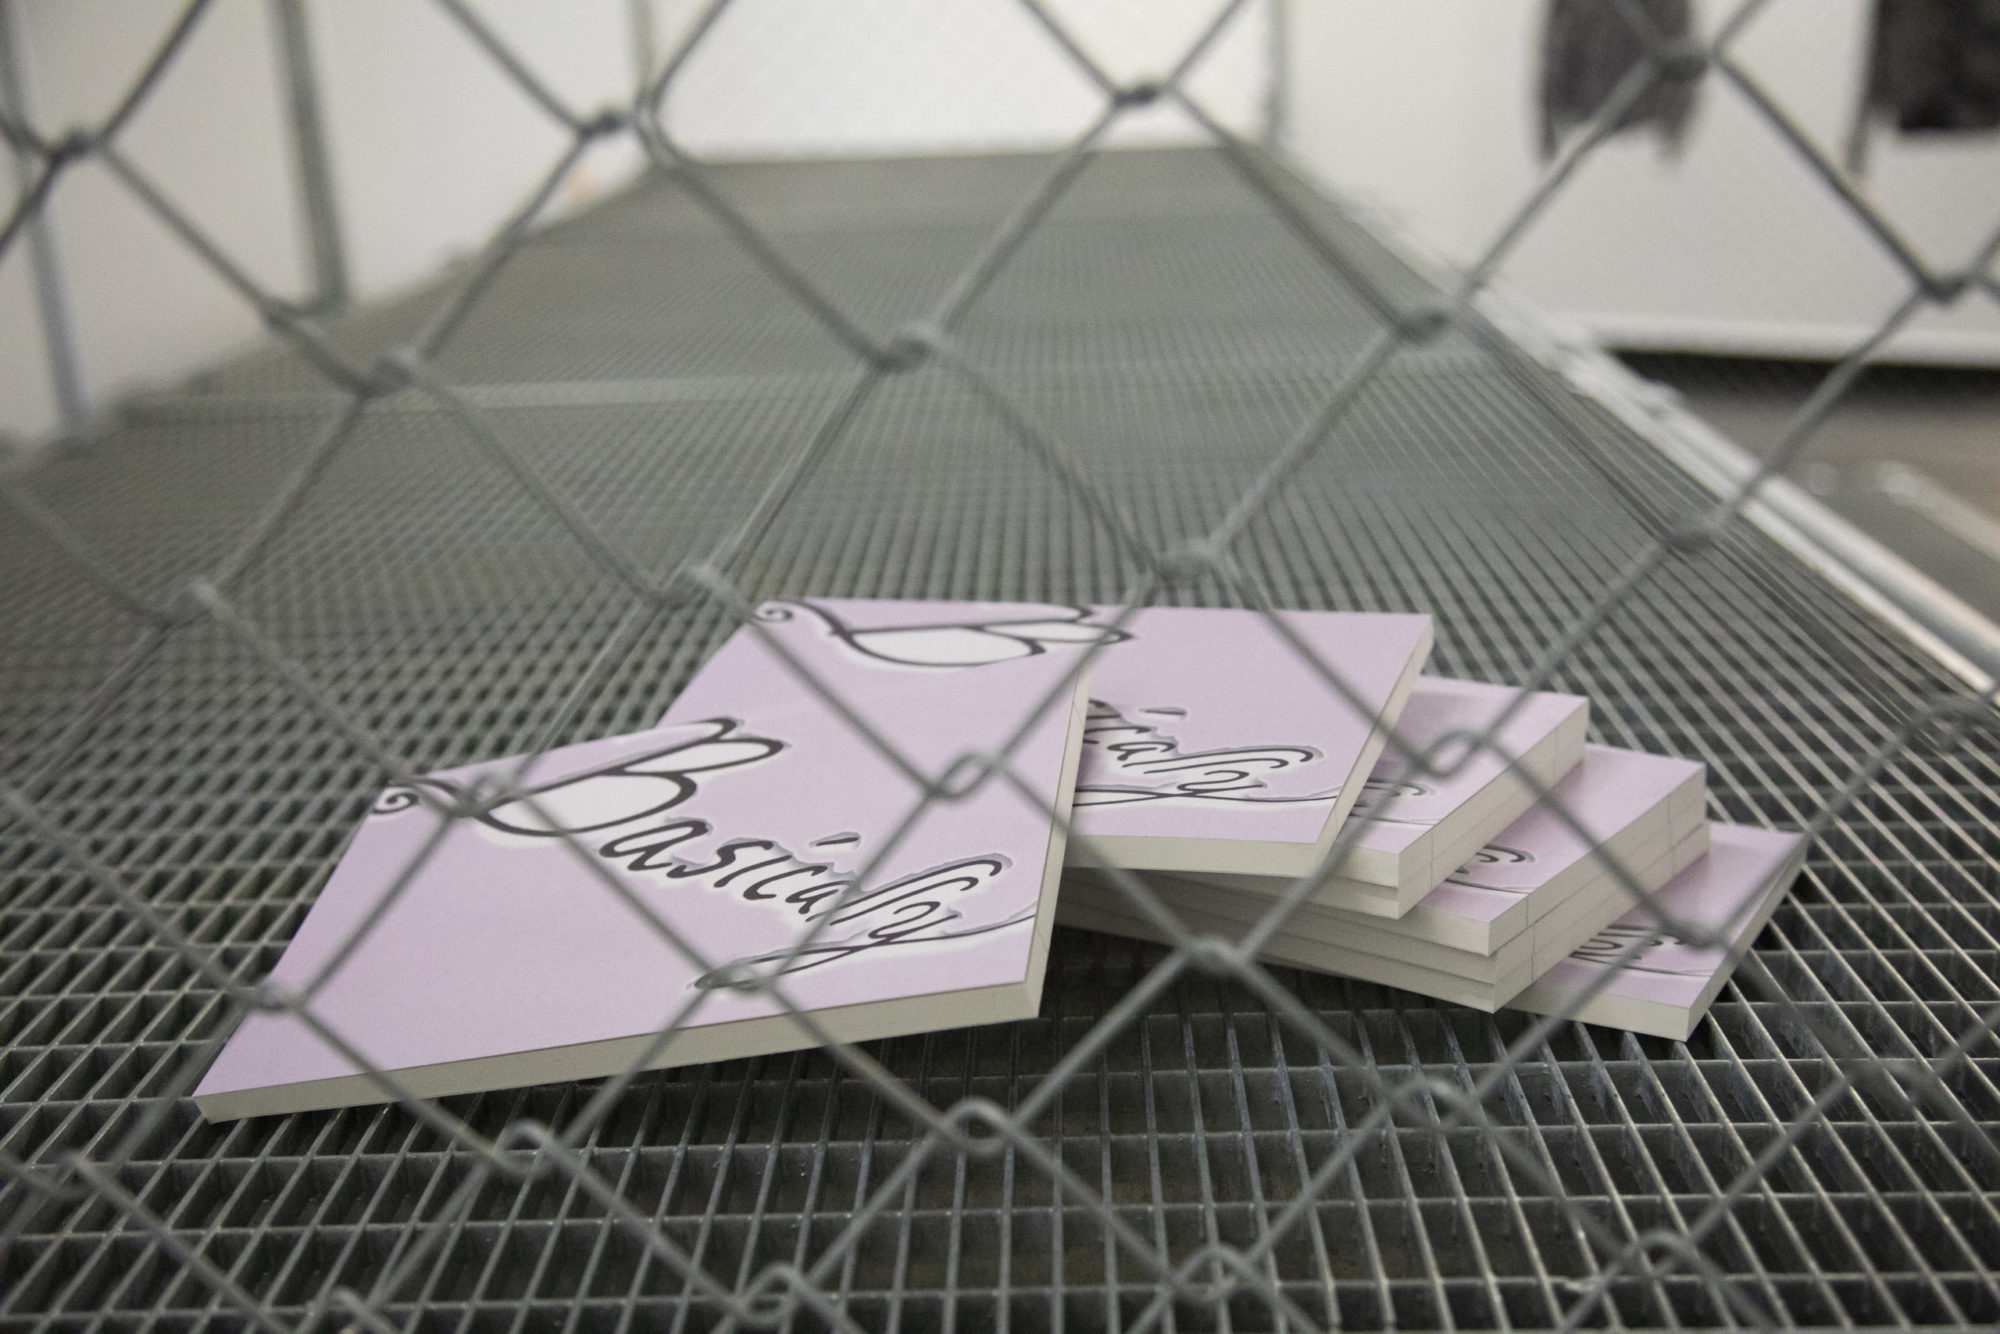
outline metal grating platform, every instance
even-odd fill
[[[1701,1248],[1731,1288],[1781,1324],[1956,1327],[2000,1321],[1999,1054],[1989,1039],[1927,1086],[1872,1079],[1810,1116],[1812,1100],[1858,1061],[1938,1058],[2000,997],[2000,740],[1991,730],[1898,755],[1813,850],[1807,874],[1689,1044],[1568,1026],[1524,1063],[1505,1054],[1527,1023],[1304,973],[1282,979],[1380,1072],[1466,1088],[1507,1065],[1478,1130],[1407,1105],[1270,1252],[1266,1273],[1314,1320],[1353,1327],[1554,1326],[1601,1280],[1574,1221],[1501,1151],[1529,1156],[1620,1241],[1703,1226]],[[1144,536],[1162,543],[1210,528],[1366,342],[1370,311],[1207,152],[1110,153],[1093,163],[961,328],[966,352],[1059,439]],[[713,608],[664,617],[557,736],[547,722],[628,611],[622,591],[437,408],[411,394],[382,401],[232,597],[357,719],[428,767],[647,725],[728,627]],[[439,360],[549,480],[643,568],[660,572],[718,542],[852,383],[852,359],[668,182],[656,179],[527,245]],[[1433,611],[1440,672],[1516,681],[1642,543],[1709,500],[1647,445],[1548,380],[1453,333],[1400,358],[1235,550],[1279,606]],[[0,751],[9,775],[38,774],[37,801],[243,980],[272,965],[382,775],[208,621],[178,628],[74,750],[63,731],[127,650],[131,622],[36,531],[0,525]],[[177,1256],[104,1202],[0,1201],[28,1211],[0,1266],[0,1327],[241,1329],[244,1316],[184,1263],[192,1252],[291,1323],[340,1283],[365,1289],[470,1170],[465,1152],[397,1110],[354,1110],[207,1127],[182,1103],[113,1175],[184,1248]],[[1798,827],[1918,708],[1957,687],[1775,546],[1741,524],[1647,580],[1565,662],[1557,684],[1594,699],[1594,739],[1706,759],[1714,816]],[[1334,1063],[1233,984],[1190,977],[1169,988],[1032,1129],[1171,1259],[1218,1241],[1250,1246],[1373,1105],[1367,1072]],[[1116,600],[1135,575],[1109,538],[959,381],[926,368],[885,381],[838,447],[756,540],[740,578],[752,593]],[[831,1060],[804,1054],[643,1076],[583,1145],[592,1166],[728,1288],[774,1261],[806,1262],[910,1151],[915,1129]],[[0,852],[0,1150],[29,1162],[107,1150],[222,1019],[214,992],[94,890],[54,846],[14,823]],[[936,1155],[840,1265],[833,1290],[867,1329],[1118,1329],[1154,1296],[1100,1222],[1008,1154],[982,1160]],[[37,470],[31,488],[136,585],[164,597],[228,552],[341,407],[303,362],[270,356],[135,407],[122,428]],[[490,1182],[433,1261],[380,1308],[397,1324],[438,1330],[709,1329],[723,1316],[571,1184]],[[718,168],[729,197],[878,335],[931,302],[1048,162],[1001,158]],[[1039,1019],[874,1045],[876,1056],[936,1106],[973,1092],[1011,1106],[1164,952],[1079,932],[1059,932]],[[1671,1277],[1614,1276],[1587,1323],[1711,1327],[1743,1318],[1685,1265]],[[484,1133],[531,1115],[558,1126],[590,1089],[559,1086],[452,1101]],[[1247,1295],[1218,1306],[1176,1301],[1168,1329],[1268,1329],[1272,1310]],[[356,316],[340,337],[361,352],[409,335],[428,308],[416,300]],[[1424,288],[1345,219],[1321,210],[1382,284],[1413,297]]]

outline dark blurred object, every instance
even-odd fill
[[[1889,121],[1903,134],[1946,134],[2000,130],[2000,0],[1877,0],[1871,42],[1867,83],[1848,143],[1848,168],[1857,173],[1865,169],[1870,121]]]
[[[1650,27],[1654,41],[1664,44],[1685,44],[1693,31],[1690,0],[1551,0],[1545,16],[1540,84],[1541,150],[1545,160],[1554,156],[1564,136],[1589,121],[1626,76],[1646,58],[1648,43],[1639,25]],[[1650,126],[1670,152],[1678,152],[1694,102],[1698,65],[1685,74],[1665,71],[1620,114],[1613,133]]]

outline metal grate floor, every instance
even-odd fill
[[[1842,1097],[1738,1199],[1728,1187],[1854,1059],[1935,1057],[2000,997],[2000,746],[1905,752],[1813,850],[1807,875],[1690,1043],[1570,1026],[1499,1085],[1490,1133],[1406,1109],[1272,1253],[1271,1273],[1306,1312],[1348,1326],[1500,1328],[1557,1324],[1598,1272],[1574,1225],[1500,1155],[1504,1140],[1542,1162],[1577,1204],[1625,1239],[1728,1211],[1703,1248],[1744,1295],[1785,1322],[1815,1326],[1989,1325],[2000,1318],[1999,1055],[1989,1040],[1922,1097],[1880,1080]],[[1370,333],[1368,311],[1205,152],[1132,152],[1093,163],[963,327],[962,342],[1154,541],[1211,526]],[[647,725],[728,627],[714,609],[661,620],[562,737],[543,726],[622,618],[625,596],[438,411],[407,395],[380,403],[235,598],[354,715],[427,766]],[[666,183],[654,180],[529,244],[442,359],[547,477],[643,567],[662,570],[720,540],[852,380],[851,359]],[[0,526],[0,765],[240,978],[271,966],[382,776],[205,622],[180,628],[59,767],[42,767],[135,628],[32,531]],[[1646,537],[1705,498],[1646,445],[1586,405],[1581,432],[1561,429],[1539,384],[1453,335],[1403,357],[1237,548],[1279,606],[1433,611],[1439,672],[1516,680]],[[1808,819],[1915,707],[1954,686],[1773,544],[1741,526],[1645,583],[1566,663],[1559,685],[1594,699],[1594,739],[1706,759],[1714,816],[1795,826]],[[1234,985],[1189,978],[1172,987],[1035,1129],[1175,1260],[1217,1240],[1249,1245],[1372,1105],[1362,1072],[1335,1066]],[[746,583],[757,593],[1116,600],[1135,573],[1084,511],[955,381],[925,369],[894,378],[756,544]],[[808,1260],[910,1148],[913,1128],[824,1056],[800,1054],[644,1076],[585,1145],[592,1166],[728,1285],[774,1260]],[[214,994],[18,824],[0,829],[0,1149],[30,1162],[103,1152],[221,1020]],[[293,1320],[335,1283],[365,1287],[469,1169],[461,1153],[399,1111],[353,1110],[207,1127],[182,1104],[115,1177],[191,1249]],[[108,437],[45,463],[31,485],[133,581],[169,593],[236,541],[338,406],[303,364],[270,355],[137,405]],[[1152,1296],[1091,1213],[1066,1206],[1038,1171],[940,1154],[846,1260],[837,1290],[868,1329],[1116,1329]],[[883,333],[927,305],[1047,162],[1006,158],[736,166],[717,179],[789,254]],[[577,1190],[492,1183],[432,1267],[385,1306],[398,1321],[433,1330],[707,1329],[721,1318]],[[0,1262],[0,1327],[239,1329],[241,1318],[170,1253],[101,1204],[33,1206]],[[937,1105],[974,1091],[1009,1105],[1159,957],[1151,947],[1059,931],[1039,1019],[876,1044],[879,1059]],[[1471,1087],[1527,1025],[1367,985],[1280,974],[1380,1069]],[[1664,1280],[1616,1277],[1592,1321],[1647,1326],[1732,1324],[1736,1315],[1688,1272]],[[558,1086],[453,1100],[485,1132],[531,1114],[558,1126],[589,1088]],[[368,349],[409,334],[426,308],[416,299],[354,316],[340,337]],[[1177,1305],[1170,1329],[1266,1329],[1268,1307]],[[1337,217],[1388,284],[1421,286]],[[1781,994],[1821,1021],[1802,1029]]]

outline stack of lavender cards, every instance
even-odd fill
[[[195,1092],[198,1109],[215,1120],[588,1077],[1026,1017],[1036,1012],[1085,732],[1098,739],[1090,813],[1099,845],[1122,863],[1188,871],[1295,875],[1325,857],[1416,678],[1431,641],[1428,616],[1293,613],[1285,637],[1252,613],[1149,609],[1119,621],[1111,609],[1013,604],[819,600],[767,603],[703,666],[654,730],[462,766],[392,787],[375,802],[270,979],[310,1008],[248,1014]],[[1325,663],[1349,681],[1348,698],[1326,690]],[[949,794],[924,804],[927,781]]]
[[[1663,1035],[1686,1037],[1797,870],[1797,836],[1706,823],[1704,768],[1689,761],[1584,744],[1589,704],[1581,698],[1424,677],[1394,727],[1410,752],[1432,754],[1433,775],[1392,754],[1377,763],[1355,815],[1348,853],[1301,895],[1296,877],[1151,871],[1141,878],[1185,927],[1239,938],[1290,895],[1299,899],[1260,951],[1270,960],[1396,986],[1490,1011],[1514,1005]],[[1075,868],[1066,875],[1057,920],[1071,925],[1149,939],[1165,936],[1103,872]],[[1677,917],[1735,941],[1734,948],[1694,950],[1633,941],[1659,920],[1635,906],[1633,890],[1658,895]],[[1680,983],[1642,986],[1639,979],[1666,975],[1657,961],[1623,971],[1628,956],[1669,957]],[[1100,770],[1087,730],[1079,803]],[[1467,755],[1453,746],[1490,732],[1494,747]],[[1551,804],[1534,802],[1536,784],[1550,791]]]
[[[211,1120],[583,1078],[1021,1018],[1037,1012],[1052,922],[1156,936],[1109,879],[1111,868],[1137,872],[1190,928],[1240,933],[1308,875],[1313,889],[1264,948],[1271,959],[1370,979],[1477,1006],[1561,1010],[1587,991],[1582,1018],[1684,1035],[1773,906],[1798,855],[1794,838],[1705,824],[1700,765],[1587,745],[1585,700],[1420,676],[1433,636],[1428,616],[944,602],[817,599],[766,603],[709,659],[652,730],[445,770],[391,787],[373,805],[272,974],[275,994],[307,1003],[249,1013],[195,1092]],[[1609,859],[1694,919],[1730,925],[1729,944],[1704,951],[1653,941]],[[1644,946],[1646,963],[1603,984],[1604,969]],[[1539,788],[1553,788],[1574,822],[1534,803]],[[1410,765],[1410,752],[1447,756],[1441,775]],[[1491,732],[1498,751],[1462,744]],[[1391,727],[1407,749],[1383,753]]]

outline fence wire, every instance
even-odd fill
[[[992,168],[1021,197],[967,258],[942,267],[903,236],[868,300],[832,282],[735,192],[767,177],[702,162],[674,140],[660,107],[730,3],[713,0],[627,105],[571,107],[463,0],[438,5],[569,141],[534,191],[438,297],[385,316],[383,351],[264,289],[118,146],[208,6],[192,0],[99,125],[55,136],[14,117],[0,131],[30,169],[0,231],[3,256],[81,162],[99,162],[339,395],[255,419],[229,479],[138,459],[80,496],[58,467],[0,475],[24,601],[8,618],[7,897],[0,901],[2,1320],[30,1328],[1189,1328],[1991,1325],[2000,1315],[2000,1052],[2000,854],[1994,699],[1924,666],[1749,528],[1745,507],[1799,454],[1884,342],[1925,306],[1999,294],[2000,225],[1961,269],[1932,269],[1731,52],[1759,0],[1750,0],[1702,46],[1661,41],[1637,4],[1617,4],[1648,52],[1454,284],[1436,290],[1206,111],[1185,84],[1246,3],[1224,3],[1171,69],[1122,84],[1037,0],[1021,5],[1102,99],[1102,111],[1061,153]],[[501,735],[526,753],[638,720],[769,592],[890,592],[1099,600],[1114,585],[1125,614],[1152,601],[1423,606],[1439,615],[1443,666],[1595,695],[1609,739],[1706,747],[1719,811],[1807,831],[1812,869],[1688,1044],[1602,1033],[1562,1017],[1488,1016],[1259,964],[1254,954],[1315,886],[1303,878],[1241,942],[1191,934],[1132,876],[1118,886],[1171,948],[1061,935],[1039,1021],[815,1052],[502,1095],[424,1101],[353,1057],[396,1105],[201,1127],[186,1096],[243,1012],[287,1010],[353,1058],[311,999],[261,982],[369,795]],[[1708,497],[1558,384],[1482,313],[1482,291],[1623,116],[1659,82],[1707,76],[1740,94],[1905,273],[1908,293],[1825,379],[1751,477]],[[670,245],[700,218],[766,285],[745,304],[807,317],[828,350],[734,427],[700,420],[736,391],[714,382],[691,404],[576,390],[562,413],[453,374],[453,345],[536,245],[536,221],[582,153],[613,135],[641,144],[659,179],[562,233],[659,228]],[[1068,348],[977,322],[1082,180],[1176,169],[1153,201],[1196,188],[1256,201],[1358,338],[1331,357],[1323,337],[1274,356],[1133,358],[1091,381]],[[374,566],[335,574],[338,608],[300,598],[307,555],[348,562],[374,544],[413,581],[437,635],[415,651],[369,611]],[[1121,116],[1166,101],[1213,141],[1199,158],[1116,166],[1098,150]],[[396,487],[425,495],[422,523],[480,532],[471,569],[419,571],[427,539],[380,519]],[[927,775],[906,820],[1011,774],[1006,746]],[[1284,432],[1267,459],[1191,447],[1225,412]],[[188,526],[122,530],[118,509],[148,487],[182,488]],[[1136,416],[1157,454],[1078,444],[1093,414]],[[966,570],[953,525],[1011,549],[1007,589]],[[470,444],[445,462],[399,457],[393,421]],[[232,427],[199,405],[154,426],[204,449]],[[431,801],[456,819],[526,796],[512,783]],[[1499,724],[1412,758],[1428,774],[1491,743]],[[784,553],[809,529],[830,545],[802,590]],[[1105,250],[1150,244],[1132,213],[1097,223]],[[895,442],[859,475],[839,466],[862,429]],[[1504,425],[1466,445],[1411,441],[1482,417]],[[678,934],[601,870],[597,880],[691,958]],[[600,457],[573,437],[587,423],[639,445]],[[1613,867],[1665,931],[1704,940]],[[866,711],[809,682],[887,752]],[[1785,710],[1755,685],[1763,673],[1796,691]],[[699,996],[656,1035],[655,1051],[700,1011]],[[929,289],[887,322],[881,295]],[[1233,213],[1221,235],[1272,244]],[[945,421],[978,444],[924,442]],[[1158,512],[1201,516],[1177,540]],[[1339,671],[1291,640],[1337,693]],[[1099,290],[1101,322],[1131,318]]]

